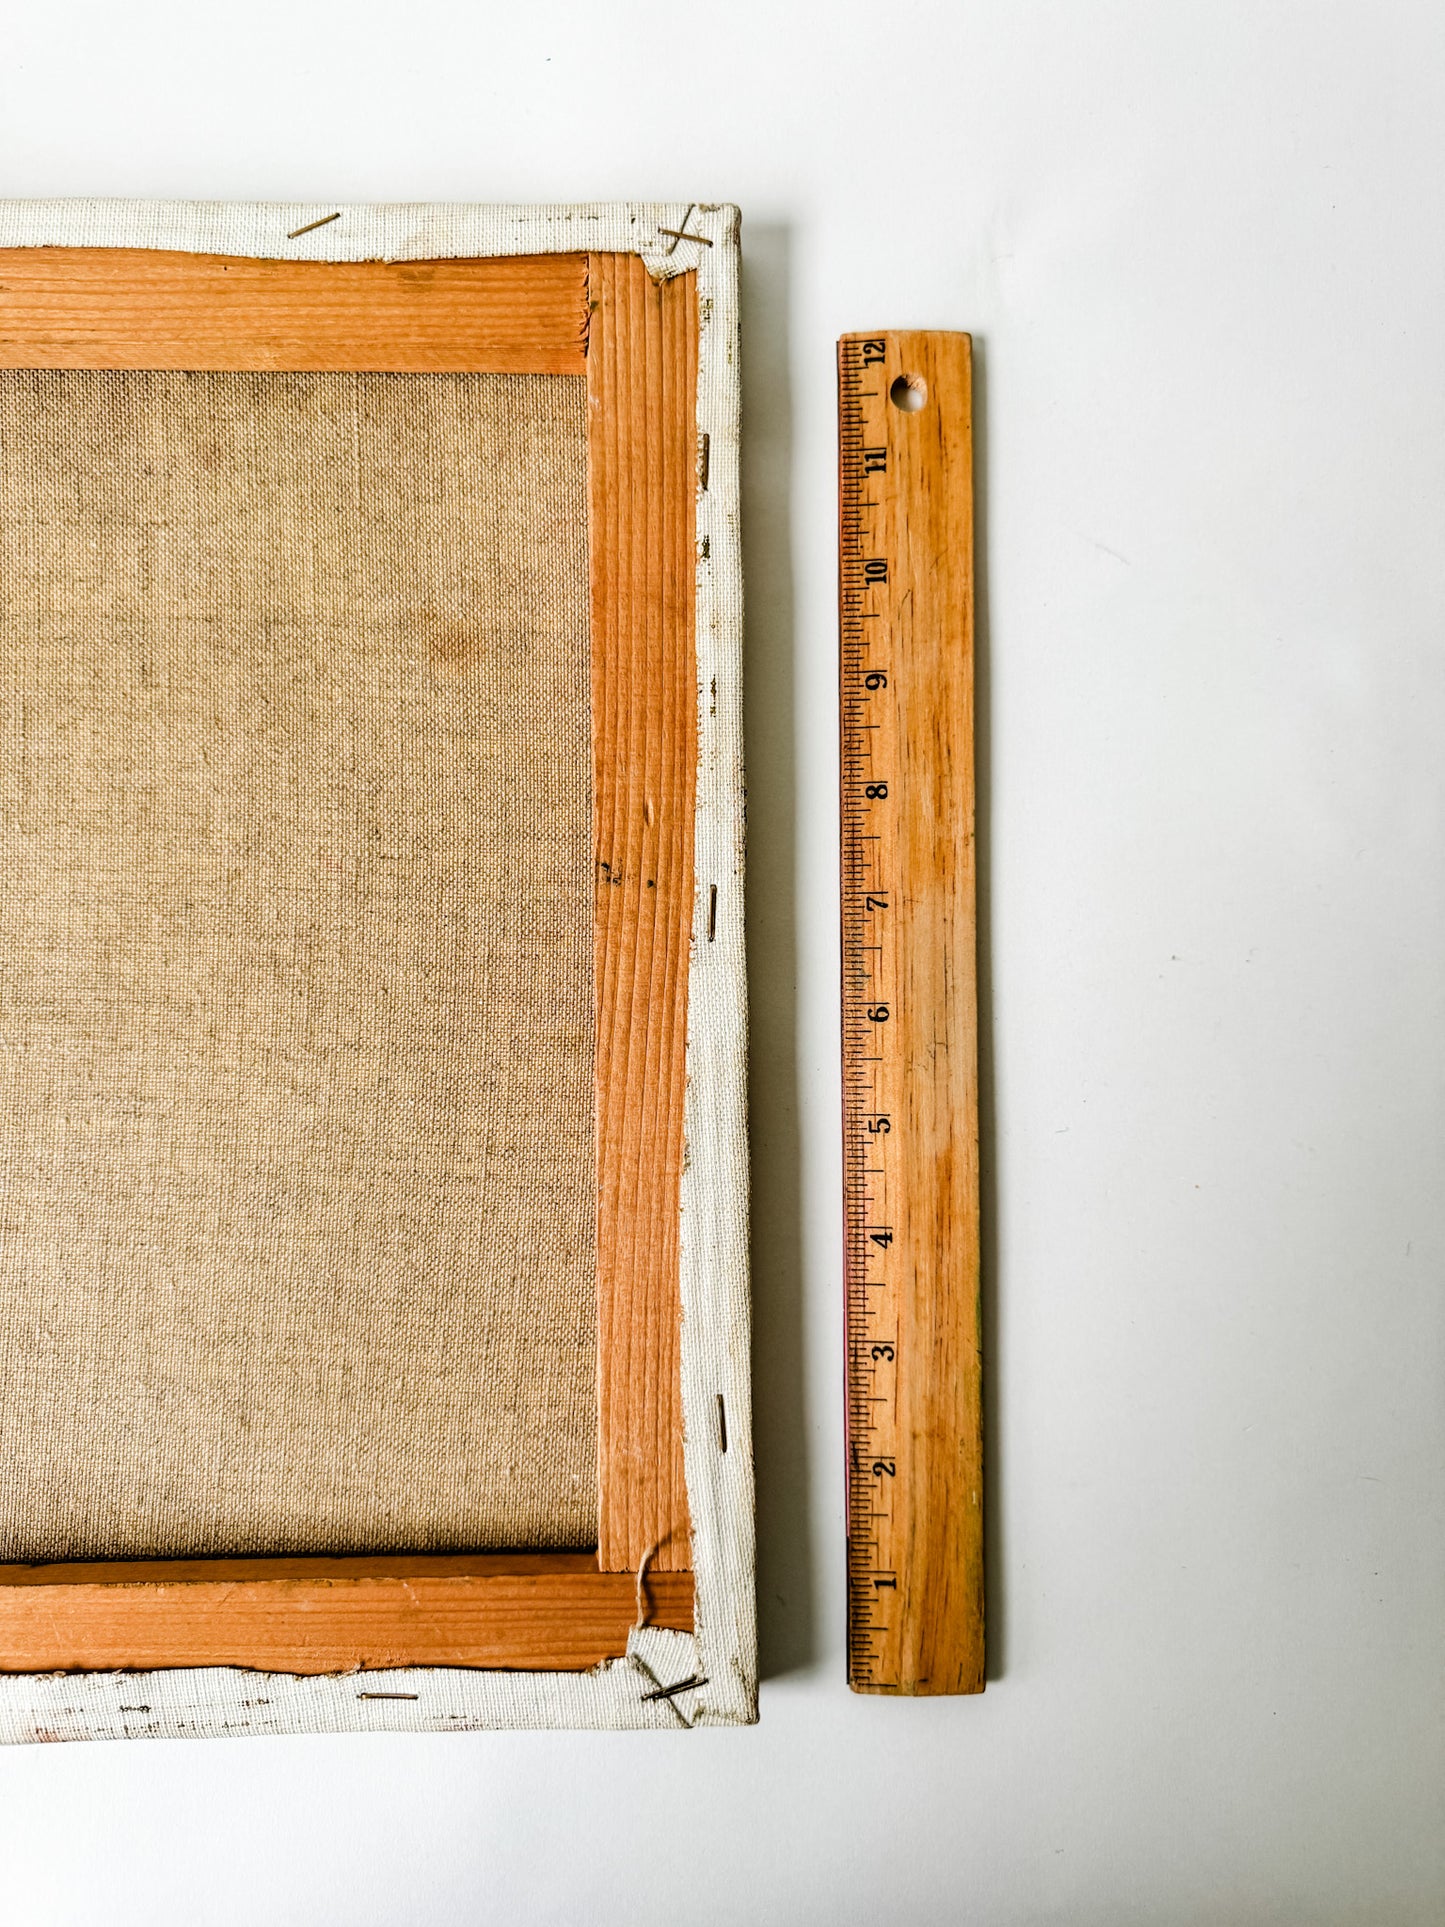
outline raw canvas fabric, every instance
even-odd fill
[[[0,391],[0,1559],[592,1546],[596,1541],[593,1072],[584,382],[564,376],[1,372]]]

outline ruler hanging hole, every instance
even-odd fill
[[[890,397],[895,407],[904,412],[917,412],[925,406],[927,401],[927,383],[921,375],[902,374],[891,384]]]

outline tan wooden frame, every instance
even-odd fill
[[[403,262],[304,262],[125,248],[0,248],[0,367],[528,372],[578,376],[587,382],[594,804],[599,1438],[598,1553],[217,1560],[0,1567],[0,1672],[230,1666],[303,1674],[418,1665],[578,1672],[624,1653],[642,1592],[649,1624],[691,1631],[693,1601],[679,1378],[679,1225],[697,762],[694,532],[696,493],[707,479],[697,460],[698,301],[695,271],[656,282],[637,254],[581,253]]]

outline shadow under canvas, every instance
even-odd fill
[[[791,490],[793,425],[789,368],[791,236],[785,225],[758,223],[745,229],[742,275],[743,391],[742,494],[746,591],[745,694],[749,809],[747,906],[749,970],[754,1443],[757,1466],[758,1597],[760,1676],[775,1677],[803,1668],[817,1655],[806,1427],[803,1403],[805,1336],[798,1073],[797,871],[795,848],[798,813]]]

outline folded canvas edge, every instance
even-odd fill
[[[695,269],[699,300],[697,426],[708,445],[707,483],[697,497],[696,625],[699,753],[681,1223],[681,1363],[685,1473],[693,1542],[695,1632],[633,1631],[626,1656],[584,1675],[421,1667],[310,1678],[228,1668],[0,1676],[0,1742],[388,1731],[659,1728],[751,1723],[757,1716],[748,1238],[740,485],[739,216],[736,207],[677,203],[542,205],[216,203],[77,199],[0,202],[0,246],[134,247],[320,261],[409,260],[592,251],[637,253],[657,279]],[[294,230],[333,215],[325,224],[293,240]]]

